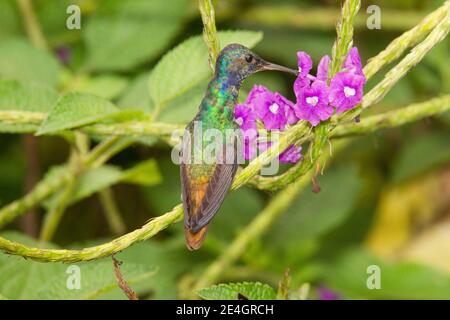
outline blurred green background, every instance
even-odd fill
[[[318,180],[323,191],[315,195],[308,187],[261,239],[252,244],[238,264],[227,270],[219,281],[261,281],[276,287],[287,267],[291,270],[293,290],[305,283],[311,283],[310,299],[325,298],[324,291],[332,291],[338,298],[389,299],[448,299],[450,293],[450,113],[408,125],[356,138],[346,149],[334,156],[332,164]],[[148,92],[148,77],[155,65],[166,52],[188,38],[201,33],[202,27],[196,1],[180,0],[34,0],[33,4],[51,53],[36,49],[28,39],[16,1],[0,0],[0,78],[47,84],[59,90],[89,92],[109,99],[122,108],[138,108],[151,114],[153,105]],[[173,225],[150,240],[133,246],[117,256],[124,264],[124,274],[142,298],[176,298],[189,289],[189,279],[201,273],[245,227],[270,199],[271,194],[245,187],[229,194],[220,212],[213,222],[204,247],[198,252],[186,251],[181,223]],[[221,0],[215,2],[218,30],[262,30],[263,37],[254,50],[268,60],[290,66],[296,66],[296,50],[308,51],[316,64],[322,55],[331,53],[340,6],[339,1]],[[179,171],[170,159],[170,147],[149,139],[140,144],[136,144],[114,157],[110,164],[86,179],[86,185],[112,186],[113,195],[128,232],[140,227],[150,218],[165,213],[180,201]],[[79,264],[83,273],[83,290],[69,291],[65,286],[66,264],[43,264],[0,254],[0,295],[9,298],[126,298],[115,286],[110,259]],[[52,168],[68,159],[69,147],[61,137],[39,137],[33,142],[29,135],[0,134],[0,206],[21,197]],[[363,62],[374,56],[396,37],[416,24],[427,14],[441,5],[443,1],[402,0],[364,1],[356,25],[354,43],[360,50]],[[374,113],[402,107],[450,92],[450,40],[440,44],[393,89],[370,113]],[[98,194],[91,190],[67,209],[52,242],[55,247],[78,248],[104,242],[114,238]],[[48,202],[8,226],[0,233],[4,237],[37,246],[36,239]],[[206,83],[202,83],[160,112],[159,121],[184,123],[193,117]],[[281,74],[266,73],[253,76],[245,83],[244,92],[257,82],[292,98],[292,79]],[[365,23],[367,5],[381,6],[382,30],[367,30]],[[65,27],[67,6],[75,3],[81,7],[81,30],[69,30]],[[369,290],[366,285],[367,267],[374,264],[381,267],[381,290]],[[138,172],[142,180],[125,183],[117,175],[143,161],[151,161]],[[383,77],[384,70],[368,82],[367,91]],[[189,65],[190,56],[179,57]]]

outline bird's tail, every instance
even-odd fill
[[[200,248],[204,240],[208,229],[208,225],[207,225],[203,227],[198,231],[199,232],[193,233],[192,231],[185,227],[185,235],[187,248],[192,251]]]

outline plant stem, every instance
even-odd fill
[[[26,31],[33,44],[37,47],[43,49],[48,49],[47,43],[41,29],[41,26],[37,18],[33,9],[32,4],[30,0],[16,0],[24,21]]]
[[[362,110],[376,103],[383,98],[390,89],[413,67],[421,61],[424,57],[434,46],[445,38],[450,29],[450,10],[447,10],[446,15],[438,24],[425,39],[425,40],[412,49],[411,52],[386,74],[383,80],[376,85],[371,91],[364,96],[362,104]]]
[[[124,222],[122,218],[117,205],[114,199],[113,193],[111,188],[107,188],[99,192],[99,199],[103,208],[104,214],[105,212],[106,219],[110,227],[112,232],[116,235],[124,234],[126,231],[126,227]]]
[[[215,15],[214,8],[210,0],[199,0],[199,8],[201,15],[204,28],[203,29],[203,37],[206,44],[208,48],[209,56],[209,61],[211,69],[214,71],[215,67],[215,63],[218,55],[220,51],[220,45],[217,33],[215,22]]]

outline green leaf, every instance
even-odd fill
[[[201,298],[209,300],[237,300],[239,294],[250,300],[276,300],[276,293],[274,289],[268,285],[257,282],[244,282],[242,283],[236,283],[220,284],[198,290],[197,293]]]
[[[102,260],[86,263],[79,263],[76,265],[79,269],[81,277],[81,285],[80,289],[69,289],[66,284],[67,278],[71,275],[66,273],[61,273],[53,276],[46,280],[45,284],[40,286],[36,293],[36,297],[40,299],[65,300],[70,299],[78,299],[82,300],[102,298],[103,300],[105,294],[110,294],[108,298],[121,299],[127,299],[124,293],[119,291],[116,278],[114,272],[112,261],[109,259],[102,259]],[[123,263],[120,268],[123,277],[133,290],[133,285],[142,281],[147,281],[156,274],[156,269],[152,270],[148,270],[144,265],[140,264]],[[110,295],[113,291],[113,296]]]
[[[319,184],[322,190],[318,193],[314,193],[308,188],[291,204],[289,208],[274,224],[266,236],[267,245],[278,250],[286,250],[290,247],[294,248],[301,242],[308,243],[308,240],[315,238],[326,233],[339,225],[350,215],[358,197],[358,191],[361,189],[362,183],[358,176],[357,169],[351,165],[341,166],[329,171],[323,176],[319,178]]]
[[[180,29],[187,2],[186,0],[151,1],[145,0],[115,0],[102,3],[97,14],[89,20],[83,33],[88,52],[87,63],[88,69],[99,71],[123,71],[134,67],[153,58],[165,48]]]
[[[418,264],[406,262],[391,263],[379,259],[367,252],[361,249],[355,249],[347,252],[326,268],[323,272],[326,284],[337,291],[343,294],[345,298],[366,299],[447,299],[450,295],[450,277],[445,274],[424,266]],[[367,285],[370,277],[375,275],[374,271],[367,272],[369,266],[375,266],[379,267],[381,280],[381,289],[369,289]]]
[[[128,82],[125,77],[112,74],[106,74],[93,77],[81,76],[76,80],[71,81],[76,84],[70,87],[71,91],[75,91],[79,92],[92,94],[102,98],[109,99],[113,99],[120,95],[126,87]]]
[[[158,121],[169,123],[180,124],[185,124],[192,120],[198,111],[199,106],[204,95],[208,82],[208,80],[201,82],[197,85],[191,89],[172,100],[169,101],[160,112],[158,117]]]
[[[131,81],[129,85],[124,91],[123,95],[118,100],[117,104],[120,108],[133,109],[138,109],[143,111],[146,113],[150,113],[153,109],[153,103],[150,97],[148,90],[148,83],[149,73],[141,74]]]
[[[55,133],[61,131],[95,123],[115,115],[120,111],[116,106],[107,100],[90,94],[73,93],[69,93],[61,97],[53,108],[45,121],[40,126],[36,134],[38,135]]]
[[[32,84],[23,84],[13,80],[0,80],[0,110],[9,111],[24,111],[46,113],[53,107],[58,97],[57,92],[50,87],[44,85]],[[10,124],[0,123],[0,132],[11,132],[15,133],[30,132],[36,130],[38,124]]]
[[[26,82],[32,82],[42,84],[46,84],[51,86],[55,86],[59,83],[60,66],[57,60],[47,52],[36,48],[29,41],[19,38],[15,38],[0,42],[0,77],[14,79]]]
[[[178,46],[163,57],[154,69],[149,80],[150,95],[157,106],[161,107],[195,87],[204,81],[211,75],[211,71],[208,65],[208,55],[206,46],[201,36],[197,36],[187,40]],[[220,42],[223,47],[231,43],[240,43],[248,47],[252,47],[262,39],[262,33],[258,32],[244,31],[225,31],[219,33]]]
[[[159,172],[157,162],[153,159],[151,159],[140,163],[134,167],[123,172],[121,179],[121,182],[138,184],[148,186],[159,184],[161,180],[161,176]]]
[[[435,167],[450,162],[450,147],[449,149],[450,131],[445,131],[435,132],[415,138],[413,143],[406,142],[400,152],[399,156],[394,162],[392,169],[393,174],[392,179],[393,183],[398,183],[415,176]]]

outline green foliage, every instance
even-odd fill
[[[147,0],[47,0],[31,1],[49,50],[38,49],[32,39],[27,40],[29,23],[22,15],[15,0],[0,0],[0,112],[6,119],[0,119],[0,133],[38,133],[36,148],[30,151],[19,136],[5,135],[0,136],[0,202],[2,206],[22,196],[33,175],[42,176],[44,188],[13,204],[11,212],[0,207],[0,221],[6,212],[18,217],[34,206],[40,226],[43,212],[55,206],[65,187],[60,185],[48,194],[44,191],[68,170],[68,164],[55,165],[67,157],[68,143],[58,137],[87,125],[130,124],[135,120],[185,124],[195,115],[211,74],[196,1],[180,0],[153,1]],[[257,299],[277,299],[275,288],[285,268],[291,268],[292,278],[285,278],[278,298],[293,298],[298,291],[289,291],[289,287],[298,288],[306,281],[311,282],[312,290],[319,285],[329,287],[345,298],[370,299],[444,299],[449,297],[450,279],[442,256],[418,259],[431,266],[406,262],[401,254],[392,259],[376,257],[360,247],[366,242],[380,193],[389,192],[392,183],[409,183],[411,179],[429,171],[445,169],[449,165],[448,131],[450,120],[448,112],[438,118],[410,126],[406,130],[392,129],[383,134],[369,135],[341,153],[334,154],[323,175],[317,178],[322,191],[316,195],[307,187],[272,224],[255,237],[246,228],[277,195],[247,187],[230,192],[210,227],[204,247],[195,253],[185,249],[182,222],[162,231],[152,239],[136,244],[117,254],[124,277],[141,299],[172,299],[195,293],[192,281],[203,277],[208,267],[230,248],[236,239],[250,238],[242,253],[232,258],[232,265],[210,282],[236,281],[199,289],[198,296],[206,299]],[[69,213],[58,224],[57,244],[38,242],[19,232],[3,232],[4,237],[32,247],[81,249],[106,242],[115,245],[106,216],[94,194],[114,186],[113,193],[128,232],[138,228],[123,241],[132,244],[146,222],[180,204],[179,168],[168,157],[170,150],[163,139],[155,137],[132,137],[146,145],[135,145],[114,157],[111,164],[83,168],[77,177],[67,205]],[[322,55],[330,53],[335,38],[334,23],[324,22],[338,5],[325,8],[311,0],[299,9],[297,1],[288,1],[287,8],[305,18],[298,27],[296,19],[279,19],[276,11],[265,17],[263,8],[280,5],[277,0],[230,2],[224,7],[215,1],[218,29],[246,27],[248,31],[219,31],[220,45],[237,42],[250,47],[267,60],[291,67],[296,65],[296,51],[301,50],[309,52],[316,65]],[[66,286],[68,264],[38,262],[0,253],[0,299],[126,299],[118,287],[110,258],[75,264],[81,269],[82,290],[69,290]],[[421,63],[407,72],[408,76],[396,83],[384,99],[362,116],[400,108],[416,101],[424,101],[449,90],[448,40],[431,51]],[[364,19],[357,19],[354,41],[362,56],[363,64],[386,47],[395,35],[385,30],[366,31]],[[239,98],[242,102],[253,84],[262,84],[295,100],[292,91],[293,76],[268,72],[255,75],[244,82]],[[406,25],[392,20],[391,8],[407,8],[420,18],[443,3],[439,1],[425,4],[419,0],[381,1],[385,25],[400,31]],[[82,12],[82,30],[67,30],[66,9],[69,4],[78,4]],[[413,37],[399,42],[394,53],[417,55],[417,50],[409,48],[427,35],[423,26]],[[369,290],[366,285],[370,264],[381,267],[381,290]],[[414,216],[406,222],[416,231],[427,232],[431,225]],[[99,156],[111,158],[123,149],[120,140]],[[427,200],[448,205],[446,187]],[[434,227],[445,224],[446,217],[443,209],[430,217]],[[383,69],[368,81],[367,91],[375,86],[388,74]],[[61,47],[69,52],[69,63],[63,65],[57,58]],[[91,145],[104,143],[103,137],[91,136]],[[21,223],[6,225],[8,229],[23,228]],[[303,161],[310,161],[312,153],[304,152]],[[311,15],[325,18],[315,22]],[[442,271],[435,271],[436,259]]]
[[[115,0],[103,2],[95,17],[90,19],[83,34],[88,53],[86,65],[88,69],[98,71],[116,71],[127,70],[151,59],[163,49],[180,29],[184,12],[187,4],[186,0],[153,1],[141,0]]]
[[[280,263],[287,263],[297,261],[307,255],[311,254],[311,250],[318,250],[314,243],[318,238],[337,227],[347,219],[355,206],[362,183],[354,166],[341,166],[329,171],[317,181],[321,187],[321,191],[317,193],[307,190],[294,201],[284,215],[279,218],[270,229],[265,240],[265,244],[277,258],[270,257]],[[287,260],[278,260],[283,257]]]
[[[215,285],[204,289],[200,289],[197,293],[201,298],[209,300],[235,300],[239,299],[239,294],[246,298],[250,300],[274,300],[276,297],[276,293],[274,289],[268,285],[257,282],[252,283],[250,282],[245,282],[241,283],[232,283]]]
[[[446,130],[421,136],[415,139],[413,143],[406,142],[399,154],[398,158],[394,161],[392,169],[393,174],[392,179],[393,182],[398,183],[443,164],[447,164],[450,159],[450,149],[448,148],[450,137],[450,131]]]
[[[347,252],[341,255],[334,264],[330,264],[323,272],[326,283],[339,292],[342,292],[346,298],[363,299],[448,299],[450,292],[450,276],[421,265],[406,262],[394,263],[384,261],[361,249],[355,249]],[[367,285],[368,279],[374,272],[367,272],[368,266],[376,266],[380,268],[381,289],[369,289]]]
[[[101,122],[101,120],[112,119],[120,120],[129,118],[130,116],[139,115],[139,113],[129,112],[122,111],[109,101],[99,97],[90,94],[72,93],[68,93],[61,97],[53,108],[46,119],[39,128],[36,135],[53,134],[61,131],[99,122]]]
[[[81,273],[81,290],[71,290],[66,287],[67,280],[70,275],[67,271],[71,265],[67,265],[56,263],[41,263],[0,254],[0,296],[10,299],[127,299],[118,287],[111,259],[107,258],[89,263],[77,263]],[[125,252],[119,254],[115,257],[122,262],[121,271],[124,278],[133,289],[144,299],[150,290],[154,292],[154,298],[175,298],[175,282],[176,278],[189,262],[181,242],[157,244],[152,241],[147,243],[137,244]],[[2,233],[2,236],[33,246],[40,245],[28,237],[12,232]],[[57,247],[46,242],[46,247]],[[178,264],[172,263],[176,257]]]
[[[0,77],[19,80],[25,82],[45,84],[54,86],[58,83],[60,74],[60,66],[56,59],[47,52],[36,48],[27,40],[20,38],[15,38],[13,39],[9,39],[0,43]]]
[[[56,91],[49,87],[37,84],[23,84],[13,80],[0,80],[0,111],[20,111],[41,112],[48,113],[59,96]],[[17,133],[24,132],[29,132],[36,129],[37,125],[31,124],[18,124],[0,123],[0,132],[13,132]]]

